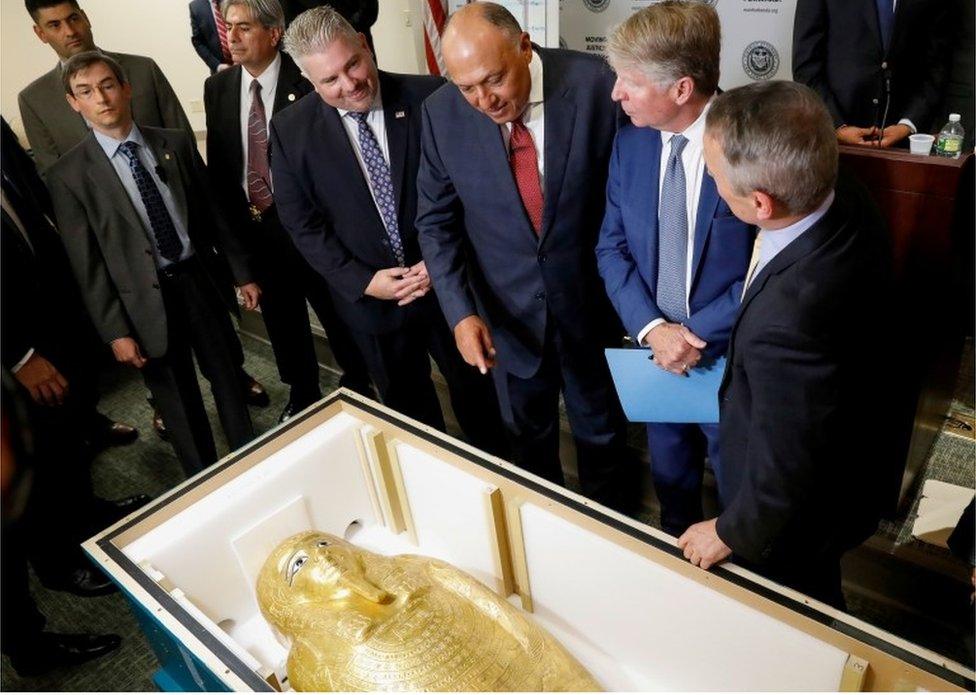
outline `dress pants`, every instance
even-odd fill
[[[220,421],[229,446],[233,450],[245,445],[255,436],[233,352],[236,333],[227,310],[210,278],[194,257],[167,269],[160,269],[159,276],[166,311],[168,347],[165,356],[148,360],[142,370],[144,378],[167,425],[176,454],[189,477],[216,461],[216,448],[194,368],[193,355],[195,355],[201,371],[210,384]]]
[[[602,348],[597,341],[588,346],[562,339],[550,319],[540,369],[533,376],[523,379],[505,371],[501,361],[494,371],[503,417],[511,438],[515,462],[527,470],[559,485],[565,484],[559,457],[559,396],[562,392],[577,452],[577,469],[583,495],[626,514],[635,513],[639,496],[637,462],[626,445],[626,420],[616,394]]]
[[[846,601],[843,594],[840,559],[844,551],[840,549],[832,549],[807,555],[801,553],[787,558],[779,558],[763,564],[750,563],[736,556],[732,556],[732,561],[773,581],[793,589],[842,611],[846,611]],[[810,545],[798,544],[806,547]]]
[[[679,536],[692,524],[703,520],[702,497],[702,484],[706,449],[709,461],[717,479],[720,477],[719,436],[719,425],[712,424],[660,423],[647,425],[648,444],[653,482],[661,508],[661,522],[663,530],[672,535]]]
[[[433,297],[429,296],[406,308],[411,314],[398,329],[389,333],[375,335],[354,331],[353,335],[362,352],[384,405],[441,431],[445,431],[445,423],[431,375],[431,356],[435,361],[447,383],[452,408],[469,443],[486,452],[504,458],[509,452],[492,380],[464,362],[457,350],[453,336]]]
[[[319,386],[319,367],[314,347],[306,302],[306,297],[316,313],[327,335],[330,347],[343,374],[340,384],[365,395],[372,396],[367,366],[348,328],[336,312],[326,282],[303,258],[271,208],[260,222],[252,222],[251,232],[256,240],[258,273],[258,282],[262,289],[261,312],[274,353],[279,376],[291,388],[291,399],[302,406],[321,398]]]

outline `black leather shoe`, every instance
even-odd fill
[[[21,677],[32,677],[41,675],[57,668],[80,664],[105,655],[117,649],[121,642],[121,637],[115,634],[65,634],[42,632],[36,640],[30,640],[21,646],[16,653],[10,654],[11,664]]]
[[[116,592],[119,588],[103,573],[94,567],[82,567],[72,571],[65,576],[49,580],[42,579],[42,583],[49,589],[68,592],[81,597],[93,597],[106,595]]]
[[[248,405],[258,407],[267,407],[270,403],[270,398],[265,389],[257,380],[245,373],[246,380],[244,381],[245,397],[245,401]]]
[[[95,428],[88,432],[86,437],[93,448],[98,449],[114,446],[120,446],[130,444],[138,439],[139,434],[137,429],[123,422],[115,422],[105,418]]]
[[[320,399],[319,398],[298,400],[293,398],[288,401],[288,402],[278,418],[278,424],[283,423],[306,408],[313,403]]]
[[[110,524],[142,508],[153,500],[151,496],[144,494],[139,494],[116,500],[103,500],[105,510],[113,517],[108,523]]]

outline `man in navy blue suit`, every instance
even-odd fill
[[[613,76],[601,59],[576,52],[535,47],[510,13],[495,3],[479,2],[464,6],[451,17],[443,37],[442,52],[453,83],[440,88],[424,104],[417,224],[423,254],[438,297],[463,358],[486,374],[492,367],[505,421],[514,442],[516,463],[558,484],[564,483],[559,457],[559,393],[563,394],[576,445],[579,476],[584,495],[618,509],[631,510],[636,489],[625,439],[625,423],[602,350],[621,341],[622,332],[601,285],[593,252],[603,212],[607,165],[619,114],[610,99]]]
[[[328,283],[338,315],[346,322],[385,405],[442,431],[446,427],[431,375],[432,356],[446,379],[457,421],[472,444],[497,456],[506,454],[503,429],[491,380],[464,363],[454,348],[451,333],[433,295],[414,226],[416,211],[416,175],[420,153],[420,107],[424,99],[444,82],[438,77],[393,74],[378,71],[364,36],[331,7],[319,6],[299,14],[286,31],[284,45],[316,90],[271,118],[271,164],[276,206],[281,222],[306,260]]]
[[[618,76],[612,96],[633,121],[618,132],[610,165],[606,212],[597,248],[598,265],[609,296],[630,335],[653,351],[655,365],[676,374],[684,374],[702,359],[723,355],[739,304],[753,240],[751,228],[733,216],[704,167],[702,145],[706,114],[719,82],[720,26],[716,11],[704,3],[669,1],[642,8],[614,31],[608,44],[609,59]],[[705,453],[718,478],[720,471],[717,424],[654,423],[647,426],[653,478],[661,509],[662,528],[675,536],[703,518],[701,492]]]

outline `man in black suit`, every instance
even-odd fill
[[[795,80],[811,87],[820,95],[830,113],[840,144],[890,147],[916,132],[928,133],[942,125],[937,110],[943,101],[947,75],[952,24],[959,17],[957,0],[798,0],[794,20],[793,49],[793,74]]]
[[[33,164],[4,119],[0,121],[0,148],[2,152],[2,205],[0,235],[0,349],[3,364],[29,400],[30,421],[37,441],[31,444],[36,459],[33,501],[25,520],[36,571],[46,585],[88,595],[108,590],[108,579],[92,570],[76,545],[87,536],[151,501],[144,494],[113,502],[94,497],[89,471],[93,449],[83,443],[105,418],[94,410],[95,386],[90,365],[96,359],[84,349],[93,342],[81,338],[93,332],[53,221],[50,203]],[[74,522],[66,528],[63,520],[66,516]],[[52,552],[51,544],[57,544],[58,552]]]
[[[130,106],[131,90],[119,65],[109,57],[93,51],[73,56],[65,65],[63,79],[69,103],[92,124],[92,133],[53,165],[47,179],[62,238],[83,297],[101,339],[111,347],[117,361],[140,369],[167,423],[171,441],[186,472],[192,475],[216,460],[216,451],[194,368],[193,355],[211,386],[226,439],[233,450],[242,446],[254,436],[231,344],[236,337],[228,311],[237,311],[230,282],[237,286],[247,309],[256,307],[261,289],[253,281],[247,257],[216,210],[204,168],[193,141],[183,131],[139,127],[132,120]],[[231,266],[233,281],[217,248],[219,244]]]
[[[886,355],[891,351],[889,310],[891,279],[890,252],[878,214],[861,190],[837,183],[838,151],[831,118],[817,95],[806,86],[788,82],[755,83],[718,96],[706,121],[705,160],[721,194],[737,217],[759,228],[739,314],[732,331],[725,375],[720,390],[721,494],[725,507],[719,517],[693,525],[678,539],[686,558],[705,569],[734,553],[737,562],[833,606],[843,607],[839,557],[874,533],[885,500],[881,481],[890,479],[884,448],[862,430],[866,414],[882,419],[888,397],[883,381],[892,375]]]
[[[229,48],[225,24],[222,30],[217,23],[224,23],[219,0],[191,0],[189,7],[191,30],[191,42],[199,56],[206,63],[212,74],[230,67],[233,63]],[[221,36],[223,31],[223,41]]]
[[[306,304],[307,296],[325,328],[333,354],[344,373],[339,383],[367,395],[373,395],[366,366],[343,321],[337,315],[324,280],[304,260],[279,222],[273,198],[274,183],[269,173],[267,127],[273,115],[290,106],[312,89],[289,57],[278,51],[284,27],[284,18],[278,0],[226,0],[223,4],[230,48],[236,65],[206,80],[204,95],[207,118],[207,158],[213,187],[230,220],[230,227],[250,249],[262,293],[261,308],[282,381],[290,386],[290,398],[281,416],[282,421],[321,398],[318,367]]]
[[[604,214],[606,182],[612,145],[621,115],[610,98],[614,77],[604,60],[578,52],[534,47],[513,16],[499,4],[482,2],[464,6],[452,16],[442,39],[443,54],[453,83],[442,87],[424,103],[417,225],[424,256],[440,302],[464,359],[485,373],[493,367],[504,419],[515,444],[516,463],[560,485],[564,482],[559,457],[559,394],[563,395],[576,446],[579,477],[584,495],[630,513],[636,504],[635,464],[626,448],[626,423],[604,358],[604,347],[619,346],[623,333],[600,279],[594,250]]]
[[[286,31],[285,45],[316,90],[272,119],[272,165],[277,207],[283,224],[309,263],[330,283],[338,311],[352,329],[385,405],[443,431],[444,421],[431,376],[430,360],[433,356],[446,380],[457,419],[467,437],[476,446],[493,453],[504,453],[504,436],[490,381],[462,362],[454,349],[450,333],[433,295],[414,227],[421,102],[443,82],[440,78],[379,73],[363,37],[333,9],[319,6],[300,15]]]

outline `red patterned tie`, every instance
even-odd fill
[[[265,211],[273,202],[272,192],[270,188],[270,171],[269,167],[266,113],[261,94],[261,85],[255,78],[250,85],[252,103],[249,112],[248,127],[247,179],[248,189],[248,197],[252,207],[260,213]]]
[[[223,58],[223,63],[230,65],[233,62],[229,47],[226,24],[221,12],[219,4],[219,0],[212,0],[213,12]]]
[[[510,146],[510,166],[526,212],[536,234],[540,234],[543,210],[543,195],[537,161],[537,152],[530,132],[520,117],[511,123]]]

